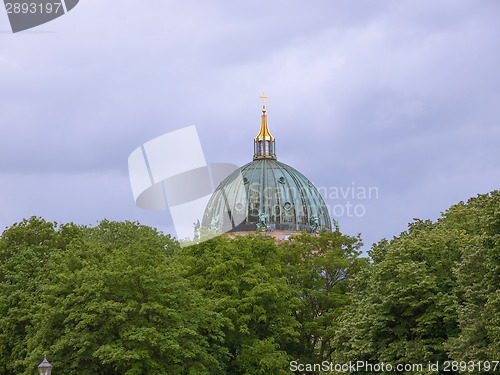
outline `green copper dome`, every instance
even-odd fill
[[[212,195],[206,207],[202,221],[203,227],[225,232],[235,232],[254,231],[258,228],[268,231],[287,231],[296,232],[305,230],[309,232],[324,230],[331,231],[332,227],[327,207],[318,191],[308,179],[295,169],[276,160],[275,147],[275,140],[268,129],[265,105],[265,94],[263,94],[263,104],[261,129],[254,141],[254,150],[253,161],[235,171],[223,180]]]
[[[332,230],[330,217],[323,199],[318,191],[308,179],[295,169],[274,159],[261,158],[253,161],[240,168],[228,176],[217,188],[208,202],[202,221],[202,226],[225,232],[254,231],[258,228],[271,231],[277,230],[286,231],[303,231],[314,232],[318,230]]]

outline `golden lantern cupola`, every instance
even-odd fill
[[[266,111],[265,104],[265,99],[268,98],[264,93],[259,97],[263,99],[263,103],[261,128],[259,134],[255,137],[254,142],[254,153],[253,160],[262,159],[272,159],[276,160],[275,145],[275,139],[270,133],[268,128]]]

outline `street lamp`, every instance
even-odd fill
[[[50,375],[53,367],[47,360],[46,357],[46,355],[44,355],[44,359],[40,365],[38,366],[38,370],[40,375]]]

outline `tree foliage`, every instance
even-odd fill
[[[34,217],[6,229],[0,240],[0,373],[32,374],[45,353],[55,368],[67,374],[263,374],[284,373],[291,359],[318,361],[331,355],[331,338],[341,311],[348,304],[352,278],[366,262],[358,259],[359,240],[336,233],[324,233],[318,237],[304,234],[281,244],[261,234],[231,238],[222,236],[181,249],[178,242],[138,223],[101,221],[95,228],[71,224],[59,225]]]
[[[330,355],[329,344],[336,318],[347,303],[351,278],[365,262],[358,259],[359,240],[336,233],[322,233],[319,237],[303,234],[277,245],[274,239],[260,235],[238,236],[233,239],[219,237],[185,249],[177,254],[185,275],[209,299],[215,302],[216,310],[226,318],[225,331],[225,347],[230,351],[226,371],[232,374],[265,374],[282,373],[281,369],[288,367],[290,359],[296,359],[317,361]]]
[[[446,360],[469,361],[496,361],[500,357],[500,193],[495,191],[452,206],[437,222],[414,220],[405,231],[390,241],[382,240],[369,251],[372,262],[360,256],[361,239],[342,235],[339,231],[314,235],[304,233],[279,243],[262,233],[234,237],[220,236],[181,248],[177,241],[139,223],[103,221],[94,227],[51,223],[35,217],[16,224],[5,230],[0,238],[0,374],[32,374],[46,352],[54,368],[67,374],[208,374],[261,375],[290,373],[289,362],[307,363],[365,361],[375,363],[442,363]]]
[[[436,222],[416,220],[409,225],[409,229],[391,241],[383,240],[373,246],[370,254],[373,260],[372,265],[360,273],[356,281],[359,293],[353,294],[353,305],[342,317],[341,327],[336,336],[336,358],[341,361],[352,360],[398,363],[421,363],[451,360],[465,361],[474,360],[498,360],[500,356],[499,334],[500,312],[499,297],[500,253],[500,193],[496,191],[460,203],[452,207]]]
[[[71,224],[59,227],[39,219],[33,218],[7,230],[2,237],[1,284],[2,288],[1,319],[2,373],[31,374],[45,352],[49,355],[55,368],[64,368],[67,374],[176,374],[185,373],[208,374],[219,367],[219,357],[223,350],[219,347],[221,321],[196,291],[169,266],[169,260],[177,246],[176,242],[147,227],[128,222],[122,223],[104,221],[94,228],[78,227]]]
[[[294,289],[294,295],[299,296],[299,304],[293,312],[294,316],[300,324],[300,339],[290,346],[288,350],[301,363],[317,363],[327,360],[331,360],[334,349],[332,342],[336,332],[339,328],[339,318],[344,310],[349,306],[351,295],[354,291],[353,277],[368,265],[367,259],[359,257],[360,253],[359,248],[362,244],[359,238],[346,236],[337,231],[329,233],[324,233],[318,237],[305,234],[295,237],[293,241],[288,241],[281,243],[282,261],[284,265],[284,272],[289,284]]]
[[[466,246],[460,248],[461,261],[454,266],[453,273],[457,283],[455,293],[460,332],[457,336],[450,339],[447,345],[451,358],[465,360],[498,360],[500,356],[500,191],[495,191],[488,195],[482,195],[470,200],[467,205],[459,204],[451,209],[447,216],[458,226],[466,227],[473,237],[472,241]]]
[[[33,306],[38,303],[40,282],[43,278],[45,266],[52,251],[61,250],[64,246],[53,224],[37,218],[32,218],[29,222],[26,220],[13,226],[4,232],[0,241],[0,351],[1,355],[0,366],[0,373],[4,374],[15,373],[21,373],[24,369],[24,359],[29,353],[26,337],[30,335],[33,330]]]

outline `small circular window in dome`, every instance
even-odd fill
[[[235,210],[242,211],[244,207],[242,203],[240,202],[238,202],[235,207],[237,209]]]
[[[290,202],[285,202],[284,207],[286,210],[290,210],[292,206]]]
[[[246,177],[243,178],[243,183],[246,184],[250,183],[249,182],[248,178]]]
[[[284,184],[285,184],[285,178],[282,176],[278,179],[279,183]]]

